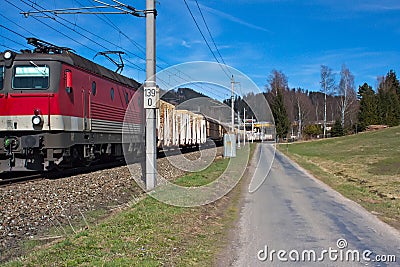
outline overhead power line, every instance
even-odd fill
[[[18,52],[19,50],[20,49],[16,49],[11,47],[4,44],[0,44],[0,46],[4,47],[5,48],[13,51],[14,52]]]
[[[44,14],[53,19],[59,24],[65,27],[81,36],[90,41],[103,48],[104,49],[109,49],[96,41],[93,40],[72,28],[65,24],[56,19],[58,18],[50,17],[45,13],[49,11],[43,10],[39,10],[39,9],[35,7],[35,5],[41,8],[43,8],[43,7],[36,3],[30,0],[26,0],[32,4],[31,6],[38,11],[33,11],[35,12]],[[30,5],[24,1],[24,0],[20,0],[27,5]],[[62,21],[68,21],[64,19],[60,17]],[[96,51],[92,49],[92,51],[98,52]]]
[[[191,10],[186,0],[183,0],[192,18],[195,23],[196,26],[200,33],[208,48],[212,54],[214,58],[219,64],[221,68],[230,80],[231,77],[227,72],[222,66],[220,61],[218,59],[215,54],[204,35]]]
[[[226,64],[219,50],[213,37],[206,21],[199,4],[197,0],[195,0],[196,3],[201,16],[204,23],[208,32],[213,43],[215,48],[223,63],[226,65]],[[228,71],[230,72],[229,69]]]
[[[109,44],[119,48],[120,49],[124,50],[124,52],[128,53],[140,59],[145,60],[145,58],[134,53],[125,49],[122,47],[110,41],[103,37],[96,34],[91,31],[84,28],[80,26],[75,23],[72,23],[71,21],[58,16],[53,19],[56,21],[58,20],[56,19],[61,19],[61,20],[73,25],[75,27],[100,39]],[[62,25],[84,37],[94,43],[98,45],[107,50],[108,48],[91,39],[86,36],[83,35],[74,29],[71,28],[62,24]],[[45,8],[41,6],[39,6],[41,5],[35,4],[41,8]],[[41,10],[41,12],[47,12],[49,11]],[[27,0],[30,2],[33,4],[34,4],[31,0]]]
[[[20,43],[12,39],[0,34],[0,38],[1,37],[9,41],[22,46],[26,48],[29,48],[24,44]]]
[[[117,31],[123,36],[126,38],[133,44],[141,51],[145,54],[145,47],[143,46],[139,43],[133,40],[127,35],[105,14],[96,14],[97,17],[104,22]],[[176,70],[180,73],[188,78],[188,79],[182,78],[184,77],[178,77],[184,82],[190,83],[193,78],[189,75],[181,71],[182,70]],[[166,71],[166,72],[171,74],[171,77],[176,77],[175,73],[171,72],[171,70],[164,70],[166,69],[158,64],[156,66],[161,70]],[[171,65],[168,62],[158,56],[157,55],[158,62],[160,61],[167,65]],[[198,87],[206,91],[213,92],[213,89],[209,90],[198,84],[196,84],[196,87]],[[83,7],[84,6],[80,1],[76,0],[76,1],[79,5]],[[168,82],[164,81],[162,81],[164,85],[169,86]],[[221,95],[217,97],[221,98]],[[90,0],[85,1],[90,2]],[[177,80],[175,79],[175,81],[179,81]]]
[[[26,17],[33,15],[47,13],[51,13],[55,15],[64,14],[98,14],[98,11],[90,11],[93,9],[115,9],[119,11],[102,11],[99,13],[106,14],[128,14],[133,15],[139,17],[145,17],[145,10],[138,10],[128,5],[119,2],[115,0],[111,0],[118,4],[113,5],[97,0],[92,0],[98,3],[102,4],[102,6],[96,6],[73,8],[52,9],[50,10],[39,10],[35,11],[21,12]]]
[[[73,23],[72,22],[61,17],[52,17],[48,15],[43,11],[35,7],[35,5],[43,9],[43,7],[36,3],[30,0],[28,0],[32,5],[29,4],[23,0],[20,1],[23,2],[23,3],[34,8],[36,13],[44,13],[47,17],[52,19],[57,23],[76,33],[84,38],[106,50],[110,50],[107,47],[79,32],[75,29],[63,23],[58,20],[59,19],[66,22],[66,23],[73,24],[75,28],[76,27],[99,38],[104,41],[109,43],[113,45],[115,45],[104,38],[93,33]],[[46,23],[43,22],[39,20],[35,17],[33,15],[33,18],[44,24],[49,27],[55,30],[59,33],[71,39],[81,45],[89,49],[95,53],[99,52],[98,51],[86,45],[85,45],[78,41],[55,29]],[[138,70],[143,70],[143,68],[132,62],[129,62],[136,67],[134,68]],[[126,51],[130,54],[132,52]],[[133,55],[138,56],[136,55],[132,53]]]
[[[105,14],[102,14],[107,21],[104,20],[100,15],[101,14],[95,14],[97,17],[110,26],[116,30],[122,35],[126,38],[133,44],[135,45],[138,50],[145,54],[145,49],[142,45],[137,42],[133,40],[116,26]],[[77,0],[76,1],[79,5],[83,7],[83,4]],[[89,0],[86,1],[90,2]]]
[[[145,53],[145,48],[140,44],[133,40],[127,35],[122,31],[121,31],[119,27],[112,22],[106,14],[100,14],[96,14],[96,16],[111,27],[118,31],[118,32],[134,44],[138,49],[144,53]],[[192,77],[185,73],[180,70],[177,70],[178,72],[187,77],[187,80],[183,77],[179,76],[179,80],[183,80],[182,81],[178,81],[178,76],[170,70],[164,70],[166,69],[158,64],[156,66],[161,70],[165,71],[170,74],[171,74],[171,78],[172,76],[176,82],[190,83],[193,79]],[[202,89],[204,91],[210,92],[210,93],[219,98],[221,98],[221,95],[216,95],[213,91],[212,89],[208,89],[201,85],[197,84],[195,86]],[[158,78],[166,87],[170,86],[170,84],[166,81],[159,78]],[[163,59],[158,56],[157,57],[158,60],[163,62],[168,65],[171,65]],[[83,6],[82,2],[76,1],[79,5]],[[101,15],[105,18],[103,18],[99,15]]]
[[[49,18],[67,28],[75,32],[81,36],[107,50],[110,49],[77,31],[75,28],[77,28],[87,33],[89,33],[101,40],[110,44],[118,47],[127,52],[127,54],[133,54],[136,58],[145,59],[111,42],[100,36],[95,34],[76,24],[59,16],[54,17],[44,13],[50,10],[46,10],[35,2],[31,0],[25,0],[31,2],[29,4],[23,0],[20,1],[25,4],[35,9],[37,14],[42,13],[44,17]],[[108,17],[104,15],[108,22],[103,19],[97,15],[103,21],[108,24],[133,43],[134,43],[137,48],[145,53],[145,48],[135,41],[130,38],[117,27]],[[37,19],[37,16],[31,16],[36,20],[59,33],[68,38],[73,40],[79,44],[85,47],[94,52],[98,52],[93,49],[93,48],[86,46],[65,34],[57,30],[53,27],[48,24]],[[136,69],[140,71],[145,71],[145,69],[139,66],[133,62],[127,59],[123,59],[130,64],[125,66]],[[180,71],[182,75],[187,77],[190,79],[186,79],[180,76],[177,81],[181,80],[185,83],[190,83],[192,79],[189,75]],[[202,89],[203,91],[207,91],[216,96],[216,95],[211,88],[209,91],[207,86],[196,84],[195,86]],[[74,26],[73,28],[58,21],[60,19]],[[12,5],[23,13],[25,13],[22,10],[13,4],[6,0],[6,2]],[[178,78],[169,70],[166,71],[172,74],[171,77]],[[44,10],[39,10],[35,5],[42,9]],[[157,65],[157,67],[163,69],[161,66]],[[164,80],[163,84],[167,84]],[[83,4],[76,1],[81,5]],[[217,60],[218,64],[220,62]],[[165,61],[160,59],[161,61]],[[221,97],[220,95],[217,97]]]
[[[5,16],[2,14],[0,14],[0,16],[12,23],[14,25],[30,34],[32,36],[37,37],[36,35],[20,25],[16,23],[9,18]]]
[[[50,28],[56,32],[57,32],[67,38],[68,38],[81,45],[92,51],[96,52],[98,51],[96,51],[90,47],[74,39],[53,27],[49,25],[48,24],[41,21],[35,17],[32,18]],[[5,1],[9,4],[13,6],[19,10],[23,12],[23,10],[11,2],[12,1],[7,0],[3,0]],[[20,1],[24,2],[26,5],[30,6],[29,4],[22,0]]]
[[[19,33],[13,30],[12,30],[9,28],[3,25],[0,25],[0,27],[5,29],[25,39],[26,39],[26,37]]]

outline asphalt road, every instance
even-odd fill
[[[267,174],[267,178],[254,193],[246,193],[238,228],[237,243],[232,252],[236,256],[232,266],[363,266],[400,266],[400,233],[382,222],[354,202],[349,200],[319,181],[312,177],[277,151],[273,162],[273,146],[269,144],[261,144],[259,158],[261,163],[256,166],[254,179],[250,186],[258,183]],[[380,256],[388,258],[392,255],[396,257],[396,263],[380,263],[376,261]]]

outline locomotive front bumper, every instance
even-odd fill
[[[19,152],[23,152],[24,149],[35,148],[39,148],[40,146],[41,141],[42,137],[38,135],[25,135],[20,137],[16,136],[5,136],[4,138],[0,139],[0,148],[2,148],[0,153],[2,152],[6,154],[8,153]]]
[[[41,143],[42,138],[38,135],[25,135],[23,136],[6,136],[0,139],[0,172],[4,172],[14,170],[27,170],[27,161],[30,157],[30,152],[32,149],[39,148]]]

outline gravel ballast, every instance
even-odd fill
[[[21,248],[22,241],[29,240],[51,241],[66,235],[65,228],[80,230],[73,228],[86,226],[86,214],[100,210],[106,213],[123,206],[142,195],[143,191],[134,181],[133,177],[140,177],[142,171],[139,163],[129,167],[125,166],[76,175],[70,177],[57,179],[45,179],[8,185],[0,187],[0,262],[6,261],[16,256],[20,256],[24,252]],[[167,158],[162,158],[157,160],[159,174],[170,181],[182,175],[186,172],[173,166]],[[192,152],[184,155],[184,158],[195,161],[199,156],[200,152]],[[220,157],[222,153],[222,148],[217,148],[216,156]],[[49,236],[49,228],[55,229],[53,234]],[[209,153],[216,153],[211,148]]]

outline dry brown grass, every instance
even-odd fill
[[[280,150],[288,155],[297,162],[327,184],[347,197],[357,202],[386,222],[400,230],[400,127],[394,127],[388,129],[351,136],[287,145],[280,145]]]

